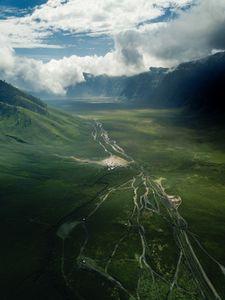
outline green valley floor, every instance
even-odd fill
[[[1,154],[0,161],[0,204],[1,246],[0,250],[1,264],[1,299],[64,300],[80,299],[95,300],[127,299],[131,300],[198,299],[225,299],[225,155],[224,127],[182,115],[180,111],[125,108],[121,109],[98,109],[97,104],[95,109],[79,110],[73,107],[66,107],[70,115],[52,110],[53,121],[34,123],[18,131],[9,119],[6,125],[0,122],[1,131],[0,136]],[[42,135],[38,135],[41,127]]]

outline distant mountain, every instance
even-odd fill
[[[71,87],[68,90],[68,96],[72,97],[87,96],[95,96],[121,97],[129,101],[153,107],[187,107],[194,110],[214,110],[219,111],[224,108],[225,94],[225,53],[221,52],[200,60],[185,63],[178,65],[175,69],[157,68],[152,68],[147,72],[129,77],[110,77],[105,75],[95,76],[88,74],[84,74],[86,81]]]
[[[195,110],[220,110],[223,108],[225,99],[225,53],[219,53],[200,60],[181,64],[176,68],[172,70],[157,71],[157,69],[151,70],[150,72],[138,75],[131,78],[123,92],[122,95],[128,98],[141,101],[151,106],[170,107],[181,107],[185,106]]]
[[[131,77],[128,77],[126,83],[122,92],[120,95],[128,100],[138,102],[141,104],[145,104],[158,107],[159,106],[166,106],[165,99],[157,98],[157,95],[159,91],[158,88],[160,84],[169,70],[165,68],[150,68],[149,72],[142,73]]]
[[[69,87],[67,91],[67,95],[70,97],[89,97],[89,96],[93,97],[97,96],[102,97],[120,97],[120,96],[123,92],[126,83],[127,77],[125,76],[112,77],[105,75],[95,76],[91,74],[85,73],[83,73],[85,81],[78,84],[74,86]]]

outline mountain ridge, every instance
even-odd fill
[[[61,144],[71,143],[72,140],[77,138],[81,123],[80,118],[69,115],[62,111],[58,111],[52,108],[48,108],[46,104],[41,100],[22,91],[9,84],[4,81],[0,80],[0,140],[3,140],[4,142],[13,141],[17,143],[32,144],[46,143]]]
[[[48,114],[47,107],[47,106],[44,102],[37,98],[25,92],[24,92],[10,84],[2,80],[0,80],[0,97],[1,111],[6,111],[10,110],[10,106],[14,107],[14,109],[19,107],[21,108],[25,108],[34,112],[41,114]]]
[[[158,108],[167,108],[186,107],[191,110],[208,111],[220,111],[224,109],[225,89],[225,52],[220,52],[213,55],[194,61],[182,63],[175,68],[170,69],[164,68],[150,68],[149,71],[128,77],[122,76],[111,77],[107,75],[102,75],[96,76],[84,73],[85,81],[74,86],[69,87],[67,93],[68,97],[78,97],[97,96],[121,98],[125,101]]]

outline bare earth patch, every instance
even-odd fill
[[[80,159],[73,156],[71,158],[78,162],[82,163],[97,164],[99,165],[108,167],[109,169],[113,169],[117,167],[126,167],[129,163],[128,161],[118,156],[113,155],[105,159],[99,161],[95,160],[85,159]]]

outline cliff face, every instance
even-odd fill
[[[68,90],[68,96],[75,97],[90,96],[122,97],[128,101],[143,104],[153,107],[187,107],[194,110],[211,110],[218,111],[223,110],[225,94],[225,53],[221,52],[203,59],[185,63],[178,65],[175,69],[157,68],[150,68],[150,71],[130,77],[111,77],[104,75],[98,76],[94,76],[90,74],[84,74],[86,81],[71,87]]]

